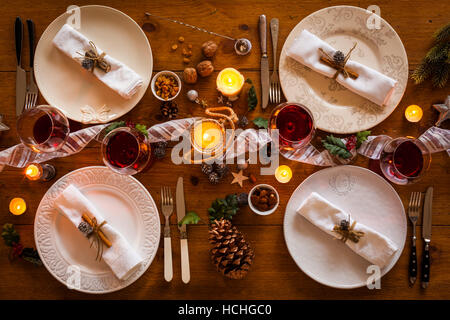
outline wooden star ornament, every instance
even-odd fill
[[[437,121],[435,125],[438,126],[439,126],[446,120],[450,118],[450,111],[449,113],[450,105],[450,95],[448,95],[446,100],[444,104],[434,104],[433,106],[439,113],[438,121]]]
[[[0,115],[0,131],[6,131],[10,129],[9,127],[5,125],[2,121],[3,121],[3,117],[4,116]]]
[[[240,170],[239,173],[232,172],[232,174],[234,178],[231,184],[236,183],[238,183],[242,189],[243,185],[243,181],[248,180],[246,179],[250,179],[249,178],[243,175],[243,170]]]

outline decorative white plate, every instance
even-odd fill
[[[368,29],[366,24],[371,12],[361,8],[350,6],[336,6],[322,9],[311,14],[296,25],[287,38],[283,47],[280,58],[280,77],[282,89],[287,100],[304,104],[312,111],[317,127],[322,130],[335,133],[346,134],[369,129],[386,119],[394,110],[399,103],[405,91],[408,78],[408,60],[402,41],[392,27],[381,17],[381,29]],[[396,79],[398,83],[387,105],[383,107],[377,105],[343,87],[335,81],[316,72],[286,56],[286,51],[305,28],[331,45],[345,53],[357,42],[357,46],[350,58]]]
[[[90,39],[99,47],[107,53],[130,67],[143,78],[143,85],[128,101],[102,83],[95,77],[87,72],[83,72],[81,66],[59,51],[52,43],[54,36],[73,14],[64,13],[53,21],[43,33],[36,48],[34,67],[36,82],[43,96],[48,103],[62,110],[68,118],[79,122],[92,123],[108,122],[117,118],[130,111],[141,99],[145,93],[151,79],[153,63],[152,54],[149,42],[145,34],[137,23],[127,15],[115,9],[104,6],[92,5],[80,7],[80,32]]]
[[[47,192],[41,201],[35,216],[34,233],[37,250],[45,266],[54,277],[65,285],[73,283],[74,272],[79,269],[81,276],[80,287],[74,289],[87,293],[106,293],[122,289],[135,281],[147,270],[156,254],[160,238],[160,220],[156,205],[148,191],[139,181],[132,177],[115,173],[105,167],[94,166],[79,169],[71,172],[59,179]],[[140,268],[135,271],[128,279],[121,281],[113,273],[104,261],[96,261],[96,250],[90,247],[89,242],[73,225],[67,218],[59,214],[54,207],[54,202],[56,198],[69,184],[73,184],[81,190],[83,194],[97,206],[108,223],[121,233],[144,260]]]
[[[354,166],[337,166],[316,172],[301,183],[293,193],[287,205],[284,221],[284,235],[289,252],[301,270],[313,279],[320,283],[331,287],[347,289],[365,286],[368,278],[373,272],[367,274],[367,267],[372,264],[348,248],[344,243],[322,231],[296,212],[296,210],[311,192],[316,192],[340,208],[351,214],[353,219],[372,228],[388,237],[396,244],[399,249],[385,268],[381,269],[381,276],[385,275],[395,264],[402,253],[406,238],[407,228],[405,213],[401,200],[391,185],[381,177],[367,169]]]

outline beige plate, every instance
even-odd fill
[[[322,9],[309,15],[296,25],[287,38],[282,50],[280,58],[280,78],[283,91],[287,100],[303,103],[313,112],[316,125],[319,129],[330,132],[345,134],[369,129],[386,119],[394,110],[400,101],[405,91],[408,78],[408,61],[406,52],[400,38],[394,30],[385,20],[381,18],[380,29],[368,29],[366,24],[371,12],[358,7],[346,6],[336,6]],[[359,43],[350,58],[377,70],[397,80],[398,84],[387,106],[381,107],[350,91],[340,85],[333,80],[317,73],[286,56],[286,50],[305,28],[337,49],[347,52],[354,42]]]
[[[52,44],[53,38],[71,15],[64,13],[53,21],[44,32],[40,39],[36,49],[34,68],[37,84],[43,96],[49,104],[59,108],[72,120],[87,123],[107,122],[116,119],[131,110],[142,98],[150,82],[153,64],[152,53],[148,39],[138,24],[127,15],[115,9],[109,7],[93,5],[80,7],[80,32],[93,41],[96,45],[109,54],[127,65],[139,74],[143,79],[143,85],[131,99],[127,100],[107,87],[91,74],[82,71],[80,66],[62,53]]]
[[[296,263],[308,276],[322,284],[336,288],[347,289],[365,286],[369,277],[374,272],[367,268],[372,264],[358,255],[342,242],[327,234],[295,212],[301,204],[313,191],[318,193],[335,205],[349,213],[357,221],[385,235],[397,245],[398,250],[393,256],[389,264],[380,270],[380,276],[384,276],[397,262],[403,250],[406,238],[407,226],[405,211],[400,198],[392,186],[383,178],[368,169],[355,166],[338,166],[324,169],[314,173],[302,182],[293,193],[287,205],[284,220],[284,235],[289,252]]]

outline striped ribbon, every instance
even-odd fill
[[[19,168],[25,167],[31,163],[40,163],[48,161],[55,158],[66,157],[77,153],[82,150],[94,139],[100,142],[102,137],[100,133],[109,124],[103,124],[90,127],[71,133],[66,142],[57,152],[39,153],[34,152],[23,144],[19,144],[0,152],[0,171],[6,165]],[[188,128],[194,123],[197,118],[188,118],[169,121],[164,123],[155,125],[148,129],[149,138],[149,142],[152,143],[161,141],[174,140],[178,139],[183,133]]]
[[[108,124],[102,124],[83,129],[70,134],[66,142],[61,149],[55,152],[47,153],[36,153],[24,145],[20,144],[0,152],[0,170],[6,165],[14,167],[22,168],[33,162],[39,163],[48,161],[54,158],[70,156],[79,152],[94,139],[101,141],[101,132]],[[248,152],[252,153],[258,151],[272,141],[270,135],[265,131],[252,129],[248,129],[237,133],[234,143],[230,149],[226,152],[226,159],[232,159],[236,157],[243,157]],[[174,120],[152,126],[148,129],[149,139],[150,143],[173,140],[178,140],[183,134],[198,118],[189,118]],[[330,155],[327,151],[320,152],[310,144],[304,148],[291,151],[284,150],[280,152],[286,159],[319,166],[333,166],[335,163]],[[435,127],[431,127],[423,134],[418,138],[430,149],[431,153],[439,152],[446,150],[450,157],[450,130]],[[393,138],[385,135],[371,136],[358,148],[358,153],[372,159],[378,159],[385,144]]]

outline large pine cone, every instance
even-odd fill
[[[241,279],[245,277],[249,270],[254,258],[254,252],[249,243],[245,239],[242,233],[226,219],[220,219],[218,222],[216,219],[211,227],[209,239],[213,247],[211,250],[211,258],[213,263],[217,268],[217,270],[227,277],[233,279]]]

